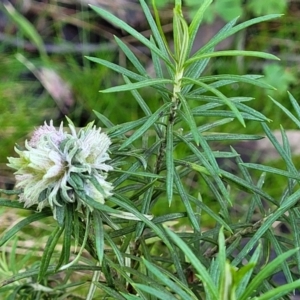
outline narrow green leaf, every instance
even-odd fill
[[[193,111],[193,115],[196,116],[216,117],[227,118],[235,118],[236,120],[236,116],[235,112],[223,110],[202,111],[199,109],[197,109],[197,111]],[[251,114],[246,113],[242,112],[239,112],[243,119],[245,120],[249,120],[261,122],[266,121],[265,118],[263,119],[259,117],[254,116]]]
[[[259,79],[263,77],[264,76],[258,75],[236,75],[226,74],[224,75],[204,76],[204,80],[207,81],[216,81],[214,82],[209,84],[210,87],[217,88],[235,83],[239,80],[239,82],[243,82],[248,83],[255,85],[257,85],[264,88],[270,88],[270,85],[258,80]],[[186,98],[191,99],[197,99],[198,98],[193,96],[198,96],[203,94],[207,92],[207,88],[206,87],[202,87],[200,88],[196,88],[187,95]],[[218,103],[218,99],[220,101],[219,97],[203,95],[205,97],[201,96],[200,100],[203,101],[211,99],[210,101],[214,101]],[[246,99],[250,100],[254,98],[246,97],[232,97],[228,99]],[[232,102],[240,102],[243,100],[237,101],[239,100],[235,101]],[[191,78],[186,76],[185,76],[187,78]],[[202,80],[202,77],[199,78]]]
[[[214,156],[213,155],[211,149],[208,144],[206,140],[203,136],[199,135],[199,138],[200,144],[204,151],[205,156],[201,153],[200,149],[187,140],[186,137],[174,132],[175,135],[187,145],[196,156],[198,156],[200,161],[204,166],[210,173],[213,176],[219,176],[219,167]]]
[[[203,283],[204,288],[211,297],[212,300],[218,300],[217,288],[213,282],[206,268],[195,255],[192,251],[187,245],[178,235],[167,228],[165,228],[166,231],[171,238],[173,240],[186,256],[193,266],[201,279]]]
[[[299,215],[294,211],[296,210],[290,210],[289,213],[289,218],[292,230],[291,231],[294,248],[299,248],[300,250],[300,244],[299,225]],[[300,252],[299,250],[296,254],[296,258],[298,271],[299,273],[300,267]]]
[[[188,52],[189,54],[191,50],[193,45],[201,23],[203,18],[203,16],[206,10],[210,5],[212,2],[212,0],[204,0],[201,4],[199,8],[194,16],[190,25],[188,29],[189,31],[189,39]]]
[[[278,299],[282,299],[282,296],[286,295],[291,292],[300,287],[300,280],[297,280],[291,283],[283,285],[273,289],[266,292],[262,295],[255,298],[255,300],[270,300],[270,299],[274,300]]]
[[[282,14],[272,14],[268,15],[252,19],[245,22],[239,24],[234,27],[230,28],[230,26],[227,27],[226,30],[221,31],[206,44],[200,49],[197,51],[196,55],[203,53],[209,49],[213,48],[223,40],[232,35],[243,29],[252,25],[266,21],[268,21],[282,16]],[[229,23],[230,25],[235,23],[238,18],[235,19]]]
[[[141,34],[133,28],[126,23],[109,12],[99,7],[93,6],[94,5],[89,5],[94,11],[109,22],[114,24],[128,33],[132,36],[134,37],[147,47],[159,55],[162,60],[166,62],[165,63],[171,67],[172,66],[170,62],[168,57],[159,49],[157,47]]]
[[[229,292],[225,293],[226,289],[227,291],[226,280],[228,275],[227,272],[228,271],[226,265],[227,264],[226,259],[226,248],[225,239],[222,227],[219,232],[218,243],[218,257],[217,257],[219,269],[220,269],[219,278],[218,290],[219,292],[219,299],[224,299],[225,295]]]
[[[63,238],[63,246],[58,264],[57,263],[56,270],[58,270],[61,266],[63,264],[67,264],[69,261],[70,257],[71,245],[73,229],[73,213],[74,211],[73,204],[69,205],[67,209],[66,208],[65,218],[64,229],[65,227]]]
[[[18,202],[20,201],[9,200],[4,198],[0,198],[0,206],[3,207],[3,206],[6,207],[22,209],[29,210],[27,209],[31,210],[35,210],[32,208],[24,208],[24,203]]]
[[[120,294],[113,288],[110,287],[106,284],[101,283],[101,281],[99,281],[94,283],[97,287],[105,293],[107,293],[104,295],[108,295],[112,297],[111,299],[118,300],[125,300],[129,298],[126,298]]]
[[[124,267],[125,266],[124,259],[123,255],[119,249],[119,248],[115,243],[112,238],[111,238],[107,232],[104,231],[103,230],[105,239],[109,244],[114,253],[120,267]]]
[[[197,79],[198,78],[199,78],[204,71],[209,62],[210,59],[208,58],[196,62],[188,67],[185,72],[184,75],[184,77]],[[187,95],[194,86],[194,84],[190,84],[182,86],[181,92],[183,95]]]
[[[282,216],[283,216],[286,211],[292,207],[299,201],[300,195],[300,190],[298,190],[287,198],[281,205],[280,207],[268,216],[265,219],[263,223],[259,229],[258,229],[254,235],[248,242],[245,246],[238,254],[232,262],[232,265],[236,265],[240,263],[249,252],[259,240],[271,226],[272,224]]]
[[[208,133],[204,135],[206,141],[241,141],[246,140],[244,141],[256,140],[260,140],[264,138],[263,136],[257,135],[239,134],[229,134],[223,133],[225,134],[211,133],[213,134]]]
[[[255,86],[261,87],[263,88],[276,90],[276,88],[275,88],[269,84],[261,80],[264,77],[260,75],[253,75],[255,74],[249,75],[243,75],[225,74],[221,75],[204,76],[200,78],[202,82],[213,81],[217,81],[213,83],[219,85],[219,87],[221,83],[226,83],[228,84],[229,82],[234,83],[238,83],[238,82],[251,84]]]
[[[123,85],[113,87],[105,89],[100,91],[102,93],[108,93],[124,91],[129,91],[145,87],[149,87],[163,84],[168,83],[172,84],[173,82],[173,80],[169,79],[160,78],[157,78],[153,79],[148,79],[140,81],[135,83],[131,83]]]
[[[193,227],[196,231],[200,232],[200,228],[199,224],[192,207],[190,203],[188,195],[184,188],[183,183],[182,185],[181,179],[176,169],[174,167],[174,181],[178,192],[183,203],[185,207],[189,218]]]
[[[298,106],[298,110],[296,106],[296,109],[294,104],[294,107],[298,115],[298,118],[297,118],[291,113],[289,109],[288,109],[280,103],[274,99],[270,96],[268,97],[285,113],[300,129],[300,110]],[[291,97],[292,97],[292,95],[288,95]],[[292,103],[294,103],[293,101]]]
[[[246,289],[245,291],[240,298],[240,300],[247,300],[253,293],[253,291],[257,290],[258,287],[262,284],[263,280],[273,274],[276,269],[278,269],[278,266],[289,257],[299,251],[299,249],[293,249],[284,253],[277,257],[271,262],[262,269],[253,279],[249,284]]]
[[[108,128],[114,127],[115,126],[107,117],[100,113],[94,110],[93,111],[102,123]]]
[[[144,134],[150,127],[154,125],[157,120],[164,115],[167,110],[172,104],[173,103],[167,103],[162,106],[154,113],[150,116],[146,122],[129,138],[123,143],[119,149],[120,150],[125,148],[129,145],[134,141]]]
[[[140,3],[147,20],[152,32],[152,34],[159,48],[165,57],[168,57],[168,53],[167,42],[165,41],[165,37],[159,21],[159,17],[155,14],[156,18],[156,21],[153,20],[152,14],[148,6],[144,0],[140,0]],[[153,6],[154,10],[154,14],[155,12],[155,6]]]
[[[241,114],[233,103],[222,93],[218,90],[213,87],[198,80],[195,80],[191,78],[186,78],[186,77],[182,79],[185,80],[194,84],[202,87],[211,92],[217,96],[224,101],[225,104],[229,107],[240,122],[245,128],[245,123],[243,118]]]
[[[245,222],[250,224],[253,219],[253,215],[255,209],[256,211],[256,207],[258,207],[262,215],[266,215],[265,211],[264,206],[261,199],[258,194],[254,193],[252,197],[252,200],[249,206],[248,212],[247,213]],[[251,185],[253,185],[253,181],[248,169],[242,166],[243,160],[242,160],[240,155],[238,155],[238,154],[233,147],[230,147],[233,154],[237,155],[236,156],[235,161],[236,159],[237,165],[238,167],[246,181]],[[263,185],[265,180],[266,173],[263,173],[260,177],[257,183],[257,188],[262,188]]]
[[[198,129],[194,118],[189,106],[184,96],[179,93],[178,96],[182,105],[185,116],[185,120],[189,126],[190,128],[195,141],[196,145],[199,146],[200,140]]]
[[[298,171],[290,158],[287,153],[280,144],[275,137],[273,133],[267,125],[268,124],[262,123],[262,126],[267,136],[285,162],[289,171],[293,173],[293,175],[297,176],[298,175]]]
[[[244,293],[244,292],[248,285],[252,275],[254,267],[258,262],[262,248],[261,244],[259,244],[257,248],[255,250],[248,264],[239,269],[236,273],[234,280],[237,287],[236,291],[236,295],[237,299],[240,299],[241,294]],[[249,266],[251,267],[246,267]]]
[[[44,250],[43,255],[41,259],[41,262],[38,275],[38,282],[39,282],[44,279],[46,273],[52,257],[56,246],[60,237],[64,230],[64,226],[57,226],[52,232],[52,234],[50,235]]]
[[[165,289],[164,291],[141,284],[136,284],[133,286],[135,286],[144,291],[148,293],[153,296],[157,297],[158,299],[167,300],[175,300],[178,298],[176,297],[175,297]],[[189,297],[185,299],[192,299]],[[135,299],[139,299],[138,297]]]
[[[166,190],[168,202],[168,203],[170,207],[173,199],[173,193],[174,173],[174,165],[173,140],[173,126],[172,122],[167,123],[166,140],[166,167],[167,171],[166,178]]]
[[[219,224],[222,226],[224,226],[225,229],[232,233],[232,230],[228,224],[224,221],[224,219],[217,214],[211,209],[201,201],[195,197],[188,195],[190,201],[192,202],[202,210],[204,211],[213,219]]]
[[[121,170],[115,169],[114,172],[125,174],[128,174],[136,176],[151,178],[159,179],[160,177],[160,179],[164,178],[164,176],[152,173],[146,172],[135,172],[137,171],[132,172],[127,170]]]
[[[141,125],[145,123],[145,121],[149,118],[145,117],[144,117],[137,120],[129,122],[123,123],[119,125],[114,126],[108,129],[106,132],[109,136],[111,138],[117,137],[123,135],[128,132]]]
[[[129,212],[133,214],[137,217],[147,225],[155,232],[157,236],[161,238],[167,246],[168,248],[172,250],[172,247],[169,241],[163,231],[151,221],[148,219],[142,214],[137,210],[130,205],[126,203],[126,202],[123,196],[118,195],[115,195],[109,199],[114,203],[118,205],[122,208],[125,209],[126,212]]]
[[[183,299],[187,299],[194,300],[189,295],[171,280],[164,274],[153,264],[144,259],[143,258],[143,262],[146,266],[154,275],[174,292]],[[177,298],[171,298],[172,300]]]
[[[209,188],[218,202],[221,208],[220,213],[224,219],[225,222],[229,224],[231,223],[231,220],[228,209],[228,204],[232,204],[229,193],[220,177],[213,177],[202,174],[202,177]],[[214,180],[215,181],[210,180],[213,178]],[[220,190],[222,194],[220,194],[219,190]],[[219,188],[218,191],[217,187]],[[217,182],[217,186],[216,185]]]
[[[300,107],[298,102],[289,91],[288,93],[290,101],[294,108],[296,112],[298,119],[299,121],[300,119]]]
[[[272,231],[273,230],[268,230],[267,232],[267,236],[268,240],[272,246],[276,254],[276,256],[278,256],[282,255],[285,251],[285,249],[282,249],[282,245],[279,242],[277,238]],[[283,271],[285,279],[286,279],[287,283],[289,283],[293,282],[293,277],[291,273],[289,265],[285,259],[281,264],[279,268]]]
[[[137,90],[130,90],[131,93],[146,116],[151,116],[152,114],[152,113],[149,107],[145,101],[142,97]],[[160,128],[155,123],[154,127],[156,132],[157,132],[158,136],[162,137],[162,132]],[[125,76],[123,76],[125,82],[127,83],[131,83],[129,79]]]
[[[147,162],[149,158],[149,157],[157,151],[162,142],[162,140],[158,140],[149,147],[142,156]],[[127,180],[131,175],[129,174],[124,174],[120,176],[113,182],[113,186],[117,187]],[[131,172],[133,172],[139,169],[142,165],[143,164],[139,161],[138,161],[133,164],[133,165],[129,167],[128,171]]]
[[[97,254],[99,261],[100,265],[102,265],[103,258],[104,252],[104,229],[102,219],[100,213],[96,210],[95,209],[92,213],[93,219],[94,234],[95,238],[94,238]]]
[[[149,107],[142,97],[141,96],[136,90],[132,90],[131,92],[134,97],[146,116],[148,116],[152,115],[152,113]],[[131,83],[129,79],[125,76],[124,75],[125,82],[129,84],[130,83]]]
[[[44,218],[49,217],[49,213],[47,211],[43,211],[41,212],[35,213],[25,218],[19,222],[3,234],[3,235],[0,240],[0,248],[4,244],[10,239],[14,236],[26,226],[33,222],[40,220]]]
[[[146,70],[135,55],[127,45],[120,39],[116,36],[114,36],[115,39],[118,45],[122,50],[127,57],[142,76],[147,77],[148,77],[147,71]]]
[[[186,67],[195,62],[202,59],[214,57],[229,56],[242,56],[257,57],[266,59],[279,60],[281,60],[279,58],[272,54],[263,52],[255,51],[251,51],[233,50],[229,50],[227,51],[218,51],[210,53],[206,53],[195,55],[186,61],[184,66]]]
[[[151,180],[147,186],[148,187],[149,187],[146,191],[143,197],[143,199],[141,211],[142,214],[148,214],[150,209],[152,199],[154,188],[154,184],[155,180],[152,181]],[[139,222],[136,227],[136,238],[138,239],[143,234],[145,226],[145,224],[141,222]],[[144,255],[146,256],[145,253]]]
[[[138,81],[142,81],[146,79],[148,77],[142,76],[140,75],[131,71],[116,64],[110,62],[106,60],[94,57],[86,56],[84,57],[91,61],[104,66],[116,72],[126,76],[134,80]]]
[[[251,163],[242,163],[242,165],[248,168],[249,168],[261,171],[279,175],[287,177],[287,178],[291,178],[295,179],[299,181],[300,179],[300,175],[298,174],[292,173],[288,171],[286,171],[273,167],[271,167],[259,164]]]

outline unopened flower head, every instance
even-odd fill
[[[20,196],[20,201],[24,202],[24,206],[27,207],[37,204],[39,210],[46,206],[50,206],[53,210],[55,219],[57,216],[57,211],[63,208],[65,203],[75,203],[78,209],[85,205],[91,210],[93,209],[83,201],[79,195],[85,194],[97,201],[103,204],[106,198],[112,195],[113,185],[106,181],[107,176],[107,172],[113,170],[112,166],[106,163],[110,158],[108,153],[108,149],[111,143],[109,137],[98,128],[98,129],[91,123],[77,132],[73,123],[68,119],[70,132],[65,132],[62,123],[57,130],[51,120],[49,126],[47,123],[35,130],[31,139],[25,142],[25,150],[15,149],[19,156],[16,158],[10,157],[8,166],[16,169],[16,187],[22,189],[22,193]]]

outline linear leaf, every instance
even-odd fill
[[[228,24],[230,24],[232,28],[231,29],[229,25],[226,29],[228,28],[230,30],[222,30],[215,36],[206,44],[200,49],[197,51],[196,55],[197,55],[204,52],[213,47],[214,47],[223,40],[241,30],[252,25],[266,21],[268,21],[282,16],[282,14],[271,14],[269,15],[268,15],[252,19],[248,21],[239,24],[234,27],[232,27],[232,23],[234,24],[238,18],[235,19]]]
[[[165,111],[173,104],[171,103],[167,103],[162,106],[154,113],[148,119],[132,136],[121,145],[120,150],[123,149],[129,145],[134,141],[144,134],[163,114],[164,116]]]
[[[191,132],[194,138],[196,145],[199,146],[200,139],[198,129],[194,118],[193,117],[192,111],[190,109],[189,105],[188,105],[186,100],[183,95],[179,93],[178,96],[182,105],[185,117],[185,120],[189,126],[191,130]]]
[[[237,287],[236,292],[237,299],[240,299],[241,294],[244,292],[248,285],[251,278],[251,276],[253,272],[253,268],[249,269],[249,271],[245,274],[242,275],[244,276],[240,276],[240,271],[241,271],[243,267],[237,271],[236,280]],[[262,248],[261,244],[260,243],[257,248],[255,250],[249,261],[249,264],[253,264],[257,265]]]
[[[268,138],[269,139],[285,162],[289,171],[293,173],[293,175],[297,176],[298,175],[298,171],[292,161],[288,154],[283,148],[275,137],[274,135],[268,126],[264,123],[262,123],[262,126]]]
[[[285,252],[286,251],[282,249],[282,245],[279,242],[277,238],[272,231],[273,230],[268,230],[267,233],[267,237],[274,250],[276,254],[276,256],[279,256]],[[285,280],[286,278],[287,283],[289,283],[293,282],[293,279],[288,262],[285,260],[281,263],[280,267],[284,274]]]
[[[96,63],[104,66],[116,72],[126,76],[133,79],[137,81],[142,81],[146,79],[148,77],[142,76],[129,70],[118,65],[103,59],[95,57],[85,56],[87,59]]]
[[[100,121],[108,128],[114,127],[115,126],[107,117],[100,113],[94,110],[93,111]]]
[[[120,39],[116,36],[114,36],[115,39],[118,45],[119,46],[130,61],[143,77],[148,77],[147,71],[146,70],[135,55],[127,45]]]
[[[240,122],[245,128],[245,123],[243,118],[241,114],[236,107],[225,95],[215,88],[198,80],[195,80],[191,78],[188,78],[184,77],[183,79],[196,85],[197,85],[207,89],[206,90],[211,92],[217,96],[224,101],[225,104],[229,107]]]
[[[186,209],[187,213],[192,225],[196,231],[200,232],[200,227],[197,219],[190,203],[188,195],[184,188],[183,183],[182,185],[181,179],[176,169],[174,169],[174,179],[177,190],[184,205]]]
[[[300,250],[298,249],[293,249],[284,253],[277,257],[271,262],[262,269],[252,280],[247,287],[245,291],[240,298],[240,300],[245,300],[249,298],[258,287],[262,284],[263,280],[273,274],[274,272],[282,262],[283,262],[289,257],[298,251]]]
[[[258,86],[263,88],[276,90],[274,87],[267,83],[259,79],[263,78],[263,76],[259,75],[245,75],[239,76],[241,75],[227,74],[223,74],[221,75],[205,76],[201,77],[201,81],[203,82],[212,81],[216,81],[216,79],[219,84],[223,81],[226,82],[232,81],[232,83],[240,82],[245,83],[251,84],[255,86]]]
[[[109,22],[114,24],[128,33],[132,36],[134,37],[147,47],[159,55],[161,59],[165,61],[170,67],[172,65],[171,64],[168,57],[158,48],[140,33],[130,26],[125,22],[115,16],[111,13],[99,7],[97,7],[93,5],[89,5],[94,11]]]
[[[151,178],[156,178],[156,179],[160,178],[164,178],[165,177],[157,174],[145,172],[131,172],[127,170],[121,170],[115,169],[114,172],[121,173],[128,174],[136,176]]]
[[[154,20],[152,16],[151,12],[149,8],[144,0],[140,0],[140,3],[142,7],[147,20],[152,32],[152,34],[159,48],[165,57],[168,57],[168,52],[166,47],[167,43],[164,40],[164,36],[163,31],[160,31],[160,24],[158,21],[158,19],[156,19],[156,23]]]
[[[299,121],[300,119],[300,107],[298,102],[289,91],[288,93],[290,101],[292,104],[297,114],[298,118]]]
[[[58,243],[58,241],[60,237],[64,230],[64,227],[57,226],[48,239],[43,255],[41,259],[41,262],[38,275],[38,281],[40,282],[44,277],[46,273],[55,248]]]
[[[204,289],[208,292],[206,293],[212,296],[212,300],[218,300],[217,288],[211,278],[206,268],[200,261],[188,246],[178,235],[167,228],[166,227],[166,231],[171,238],[173,240],[186,256],[194,267],[197,272],[203,283]]]
[[[201,23],[203,18],[204,13],[208,7],[209,7],[212,2],[212,0],[203,0],[199,8],[193,18],[191,24],[190,24],[188,29],[189,31],[189,41],[188,52],[189,54],[192,47]]]
[[[227,74],[223,75],[205,76],[203,77],[205,81],[209,81],[218,80],[214,82],[209,84],[210,87],[218,88],[224,86],[232,84],[237,82],[237,81],[250,83],[247,79],[251,80],[251,84],[256,85],[258,85],[265,88],[271,86],[257,80],[261,78],[264,76],[258,75],[242,75],[240,76],[236,75]],[[193,100],[193,96],[202,95],[202,94],[207,92],[207,88],[206,87],[203,87],[195,89],[188,94],[187,98],[192,98]],[[205,100],[206,99],[212,99],[212,100],[217,97],[211,96],[207,96],[205,95],[203,100],[201,96],[201,101]],[[250,100],[255,98],[245,97],[232,97],[235,98],[245,98]],[[185,76],[185,77],[190,78],[190,77]],[[202,80],[202,76],[200,79]],[[196,79],[199,77],[195,78]]]
[[[166,140],[166,167],[167,171],[166,178],[166,190],[169,207],[171,205],[173,198],[173,193],[174,173],[174,168],[173,138],[173,126],[172,122],[167,123]]]
[[[133,285],[136,286],[140,289],[144,291],[153,296],[157,297],[158,299],[167,300],[176,300],[177,298],[175,297],[165,289],[164,291],[160,290],[156,289],[158,288],[154,288],[141,284],[137,284]],[[185,298],[188,299],[192,299],[190,298]],[[141,299],[139,298],[137,297],[137,299]]]
[[[247,181],[242,178],[235,175],[231,173],[224,170],[220,169],[220,173],[222,177],[225,181],[228,181],[236,185],[242,190],[247,191],[245,192],[255,193],[259,195],[263,198],[269,201],[273,204],[276,205],[278,205],[277,201],[272,197],[266,193],[261,189],[255,185],[250,182]]]
[[[187,66],[199,60],[207,58],[225,56],[246,56],[263,58],[267,59],[280,60],[279,58],[272,54],[263,52],[255,51],[249,51],[235,50],[232,50],[228,51],[216,51],[211,53],[207,53],[195,55],[189,59],[185,62],[185,66]]]
[[[101,266],[102,264],[102,263],[104,252],[104,229],[102,219],[100,214],[98,210],[94,210],[92,213],[93,219],[94,235],[94,239],[97,253],[100,264]]]
[[[145,121],[149,118],[145,117],[144,117],[137,120],[129,122],[123,123],[119,125],[114,126],[108,129],[106,132],[110,137],[111,138],[117,137],[122,135],[145,123]]]
[[[145,101],[142,97],[137,90],[132,90],[131,93],[146,116],[151,116],[152,114],[152,113],[149,107]],[[161,137],[162,135],[161,129],[155,124],[155,129],[158,135]],[[125,76],[124,75],[124,79],[126,83],[131,83],[129,79]]]
[[[144,259],[143,258],[143,262],[149,271],[152,273],[161,281],[174,292],[183,299],[193,300],[187,293],[178,286],[170,279],[164,274],[153,264]],[[171,299],[177,299],[175,298],[168,298]]]
[[[108,93],[124,91],[129,91],[145,87],[149,87],[163,84],[168,83],[172,84],[173,82],[174,81],[170,79],[156,78],[154,79],[149,79],[143,80],[139,82],[134,83],[130,83],[123,85],[113,87],[105,89],[100,91],[102,93]]]
[[[290,112],[290,110],[285,107],[280,103],[274,99],[270,96],[268,97],[285,113],[300,129],[300,124],[299,117],[300,117],[299,114],[297,119],[295,116]],[[299,108],[298,110],[298,115],[299,113],[300,114]],[[296,111],[297,113],[297,108]],[[295,106],[294,107],[295,109]]]
[[[262,295],[254,299],[256,300],[270,300],[270,299],[274,300],[278,299],[282,299],[282,295],[283,296],[291,292],[300,287],[300,280],[297,280],[293,282],[288,284],[285,284],[276,288],[270,290],[266,292]]]
[[[248,168],[249,168],[261,171],[279,175],[284,176],[288,178],[292,178],[298,180],[300,180],[300,175],[298,174],[292,173],[288,171],[286,171],[273,167],[263,165],[259,164],[251,163],[242,163],[242,165]]]
[[[46,211],[47,212],[42,211],[42,212],[35,213],[25,218],[19,222],[3,234],[3,235],[0,240],[0,246],[1,246],[5,243],[21,230],[23,228],[31,223],[42,219],[46,217],[49,217],[49,213]]]
[[[296,204],[299,200],[300,194],[300,190],[298,190],[287,198],[277,210],[276,210],[271,214],[265,218],[264,222],[254,235],[248,242],[245,246],[238,254],[232,262],[232,265],[236,265],[240,263],[244,258],[251,250],[254,246],[265,233],[271,226],[274,222],[280,218],[285,212]]]

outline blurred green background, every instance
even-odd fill
[[[130,93],[102,94],[98,91],[122,83],[122,77],[103,67],[92,63],[83,57],[86,55],[100,57],[129,68],[131,67],[123,54],[117,47],[113,37],[115,35],[122,39],[134,51],[152,75],[153,70],[150,56],[146,49],[113,25],[97,16],[87,5],[91,4],[101,6],[112,12],[149,38],[150,34],[138,0],[116,0],[109,3],[104,0],[61,0],[36,1],[4,0],[0,6],[0,137],[1,141],[0,154],[0,183],[2,187],[13,182],[12,172],[6,166],[8,156],[14,155],[13,148],[16,142],[22,144],[35,127],[50,119],[58,126],[66,114],[79,126],[84,126],[87,122],[96,118],[92,110],[99,111],[116,124],[133,120],[143,116]],[[299,23],[300,0],[271,0],[267,1],[253,0],[215,0],[209,9],[196,41],[194,51],[207,41],[231,19],[239,15],[241,20],[245,20],[268,13],[283,13],[282,18],[253,26],[221,44],[219,49],[240,49],[270,52],[278,56],[282,60],[278,62],[258,60],[251,58],[223,58],[212,59],[205,74],[265,74],[264,80],[276,87],[277,91],[263,90],[249,85],[235,84],[222,88],[224,94],[232,97],[242,95],[256,98],[252,103],[252,107],[266,114],[274,122],[269,126],[277,130],[281,123],[287,130],[296,128],[269,99],[268,94],[291,109],[286,91],[290,91],[296,99],[300,99],[300,90],[298,86],[299,69],[300,29]],[[173,1],[157,0],[165,33],[172,45],[172,13]],[[248,123],[246,129],[241,128],[239,122],[232,122],[222,127],[223,132],[261,133],[261,127],[256,123]],[[184,4],[186,17],[190,19],[201,1],[185,0]],[[155,109],[159,100],[156,95],[146,90],[141,92],[150,107]],[[211,121],[202,119],[203,123]]]

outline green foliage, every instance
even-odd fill
[[[133,37],[150,51],[155,73],[151,77],[137,55],[119,37],[114,39],[134,68],[127,68],[102,58],[86,56],[87,60],[122,75],[125,83],[101,89],[101,94],[127,92],[144,115],[124,122],[112,120],[97,109],[95,113],[113,142],[110,148],[112,170],[106,179],[114,185],[113,194],[103,203],[93,199],[82,183],[88,176],[91,181],[94,175],[83,173],[81,180],[71,175],[65,190],[66,196],[73,199],[67,192],[67,187],[89,207],[76,208],[74,203],[57,203],[64,212],[53,221],[41,257],[24,270],[18,265],[1,284],[0,292],[6,297],[24,299],[78,299],[187,299],[281,299],[299,287],[300,257],[299,253],[300,241],[297,230],[299,216],[299,174],[293,160],[287,135],[281,127],[282,144],[277,140],[268,125],[271,120],[250,106],[254,100],[246,95],[233,96],[223,88],[237,83],[270,89],[269,81],[262,81],[261,76],[256,74],[242,75],[229,74],[207,75],[206,69],[210,61],[223,56],[248,56],[263,59],[278,60],[274,55],[256,51],[235,50],[214,52],[214,48],[223,40],[252,25],[278,18],[278,14],[267,15],[237,24],[237,18],[230,21],[206,44],[195,53],[191,52],[199,28],[212,1],[204,0],[189,24],[183,16],[181,0],[175,1],[173,20],[174,50],[170,47],[159,20],[158,8],[153,7],[154,17],[144,0],[139,1],[152,32],[150,39],[102,7],[90,6],[96,13]],[[285,170],[256,163],[244,163],[239,153],[232,147],[227,150],[214,147],[214,143],[228,143],[245,140],[259,140],[261,136],[244,134],[242,130],[249,123],[259,125],[284,162]],[[17,242],[16,235],[35,222],[48,220],[54,214],[49,207],[37,213],[36,206],[25,208],[15,199],[22,191],[0,191],[4,196],[0,201],[2,207],[23,209],[32,212],[5,231],[0,240],[0,247],[16,238],[10,260],[15,261]],[[280,198],[274,198],[263,187],[269,173],[284,177],[285,182]],[[291,104],[297,114],[292,113],[276,100],[270,99],[300,128],[300,108],[294,97],[289,94]],[[271,227],[279,221],[292,229],[289,235],[283,236]],[[219,163],[219,159],[235,161],[236,171],[231,172]],[[281,270],[287,283],[279,286],[273,281],[273,276]],[[226,132],[222,127],[226,124],[238,124],[238,130]],[[233,205],[242,205],[240,216],[234,215]],[[142,89],[153,96],[154,102],[143,96]],[[252,169],[259,173],[258,180],[252,176]],[[23,21],[19,25],[31,30]],[[99,192],[103,188],[93,183]],[[78,276],[80,271],[87,275]],[[272,260],[272,252],[277,257]]]

